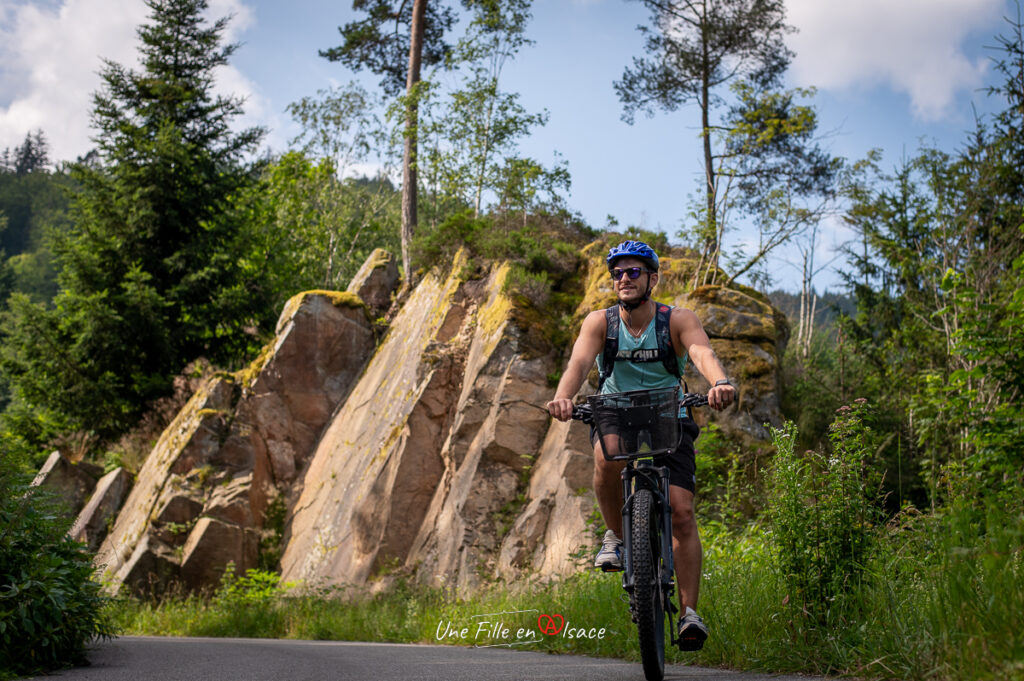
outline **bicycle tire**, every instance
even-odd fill
[[[634,588],[633,597],[642,663],[646,681],[662,681],[664,674],[665,635],[665,617],[660,578],[660,543],[658,518],[654,511],[653,495],[649,489],[640,489],[632,497],[632,555]]]

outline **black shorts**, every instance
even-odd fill
[[[669,479],[670,485],[679,486],[695,494],[696,490],[696,475],[695,448],[694,443],[700,432],[699,426],[690,418],[680,418],[681,438],[680,443],[676,450],[660,459],[669,469]],[[592,445],[596,445],[598,437],[596,426],[590,425],[590,438]]]

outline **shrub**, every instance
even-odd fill
[[[100,592],[100,585],[92,581],[93,567],[84,547],[67,536],[69,521],[56,504],[37,488],[29,486],[27,477],[7,458],[0,458],[0,677],[29,674],[84,662],[85,644],[97,637],[109,637],[113,632],[100,613],[107,599]]]
[[[579,248],[594,235],[584,227],[564,220],[558,216],[536,215],[532,222],[526,225],[501,221],[490,217],[473,218],[470,211],[452,215],[436,227],[419,231],[411,244],[413,259],[416,267],[429,267],[438,262],[449,262],[459,248],[465,247],[476,261],[509,261],[532,273],[548,273],[556,278],[574,275],[577,269]]]
[[[823,624],[834,614],[841,611],[843,596],[860,584],[875,536],[876,523],[882,519],[879,503],[879,481],[869,465],[875,450],[875,434],[865,423],[866,405],[861,401],[852,407],[843,406],[829,430],[830,452],[809,451],[804,459],[793,452],[798,433],[792,422],[771,432],[778,453],[768,474],[768,489],[773,491],[767,510],[777,563],[788,589],[791,602]]]
[[[755,501],[765,495],[755,486],[756,460],[751,460],[749,453],[745,454],[743,445],[726,435],[716,423],[710,422],[702,428],[696,449],[696,457],[699,482],[699,493],[701,500],[699,511],[702,519],[719,521],[731,527],[740,527],[756,514]]]
[[[214,602],[229,609],[250,604],[263,604],[273,601],[282,596],[291,585],[280,585],[280,575],[272,571],[257,569],[250,569],[242,576],[236,576],[233,563],[229,563],[226,568],[214,597]]]
[[[534,273],[517,264],[511,267],[503,289],[506,294],[522,296],[541,309],[546,305],[551,295],[551,283],[550,278],[546,272]]]

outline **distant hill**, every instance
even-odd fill
[[[848,295],[826,291],[818,295],[818,299],[815,314],[815,323],[817,328],[827,332],[834,328],[835,322],[840,312],[852,315],[856,313],[856,304],[852,297]],[[800,302],[800,294],[781,290],[774,290],[767,295],[773,305],[786,314],[792,328],[795,328],[799,320]]]

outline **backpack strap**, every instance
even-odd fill
[[[673,307],[658,303],[656,307],[655,322],[655,331],[658,348],[656,357],[649,351],[643,351],[646,357],[635,356],[630,358],[618,357],[620,317],[618,304],[606,309],[606,334],[603,352],[602,369],[600,373],[598,391],[611,375],[618,360],[639,362],[660,361],[668,374],[681,379],[681,374],[677,357],[673,346],[670,328],[670,318]]]
[[[618,351],[618,339],[620,322],[619,309],[618,304],[605,309],[606,317],[606,336],[604,346],[602,368],[599,379],[598,393],[607,379],[613,372]]]
[[[676,354],[673,347],[670,326],[670,318],[673,307],[664,304],[656,303],[656,332],[659,355],[667,373],[681,379],[681,374]]]

